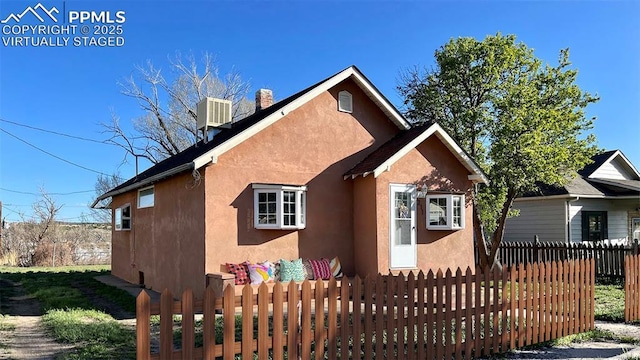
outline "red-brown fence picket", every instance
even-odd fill
[[[624,286],[625,294],[625,322],[640,321],[640,255],[633,256],[629,255],[625,257],[625,282]]]
[[[241,295],[236,295],[232,287],[227,287],[222,297],[215,299],[212,288],[207,288],[204,300],[194,300],[191,291],[185,291],[177,302],[169,291],[163,292],[160,304],[150,304],[148,295],[144,291],[137,297],[137,359],[212,359],[218,357],[232,360],[237,353],[244,358],[273,359],[293,358],[310,359],[331,358],[398,359],[468,359],[505,352],[511,349],[594,329],[594,262],[591,258],[571,261],[528,264],[502,270],[458,269],[454,274],[452,270],[393,276],[378,275],[373,277],[297,283],[277,284],[271,289],[264,284],[256,288],[250,285],[243,287]],[[150,319],[152,315],[160,315],[159,352],[152,354],[150,344]],[[174,323],[175,314],[183,316],[180,323]],[[176,330],[181,331],[181,336],[173,336]]]

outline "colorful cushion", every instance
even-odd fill
[[[308,260],[313,272],[315,279],[320,279],[327,280],[332,277],[332,273],[330,264],[329,260],[323,258],[319,260]]]
[[[256,284],[258,285],[264,282],[273,282],[273,276],[271,268],[267,266],[259,264],[249,264],[248,267],[251,284]]]
[[[303,260],[303,266],[305,275],[305,279],[309,280],[313,280],[318,278],[314,276],[314,272],[312,266],[310,262],[310,260],[306,259],[308,260]]]
[[[227,271],[235,276],[235,285],[244,285],[250,283],[250,278],[248,272],[248,268],[249,262],[245,261],[244,263],[238,264],[226,263]]]
[[[343,275],[340,262],[338,257],[337,256],[331,260],[330,263],[331,270],[332,274],[333,277],[337,278],[341,278]]]
[[[305,281],[305,274],[302,259],[298,259],[291,261],[280,259],[280,281],[284,282],[297,281]]]
[[[279,281],[280,277],[280,266],[279,262],[277,262],[273,263],[267,260],[264,261],[259,263],[258,264],[266,266],[270,268],[272,281]]]

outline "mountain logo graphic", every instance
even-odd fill
[[[45,23],[45,16],[57,23],[58,21],[54,14],[58,14],[59,10],[55,7],[48,9],[40,3],[32,7],[31,6],[27,7],[24,11],[18,14],[14,13],[9,14],[5,19],[0,21],[0,22],[4,24],[12,21],[19,24],[22,18],[28,14],[31,14],[41,22]]]

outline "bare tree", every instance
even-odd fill
[[[214,97],[233,101],[233,121],[246,117],[254,111],[254,103],[246,98],[251,86],[235,71],[221,77],[213,56],[207,53],[203,55],[200,66],[192,54],[184,57],[178,53],[169,61],[172,77],[168,80],[161,69],[154,66],[149,60],[145,66],[136,66],[136,73],[119,83],[123,94],[136,100],[145,114],[133,120],[133,131],[127,132],[121,125],[119,117],[113,113],[111,122],[102,124],[106,133],[110,135],[108,142],[116,145],[125,150],[125,162],[129,155],[144,158],[154,164],[181,151],[195,143],[198,138],[196,119],[196,107],[198,102],[205,97]]]
[[[47,243],[54,244],[57,240],[58,222],[57,224],[56,219],[62,206],[57,204],[56,200],[48,194],[45,190],[40,188],[41,196],[37,201],[32,204],[33,215],[29,218],[23,213],[20,214],[21,222],[13,225],[7,231],[4,246],[5,251],[15,253],[20,266],[33,266],[37,259],[42,257],[39,253]]]
[[[104,175],[100,174],[97,178],[94,187],[96,194],[95,193],[96,198],[116,187],[123,181],[118,172],[116,172],[109,175]],[[96,223],[111,224],[112,214],[110,207],[110,197],[101,201],[93,208],[91,208],[91,217]]]

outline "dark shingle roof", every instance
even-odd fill
[[[558,195],[566,195],[571,194],[585,196],[600,196],[604,197],[611,196],[637,195],[640,190],[640,181],[634,180],[620,180],[589,178],[592,174],[606,162],[617,150],[611,150],[595,155],[591,158],[593,162],[577,172],[579,173],[574,179],[564,186],[553,185],[538,183],[536,190],[524,194],[523,197],[551,196]]]
[[[350,170],[345,173],[344,176],[350,176],[366,174],[372,172],[392,156],[399,151],[413,140],[419,136],[430,127],[433,123],[430,122],[423,125],[415,126],[408,130],[401,132],[383,144],[377,149],[372,152],[359,163]]]
[[[588,177],[606,162],[617,150],[611,150],[593,156],[591,159],[593,161],[591,164],[587,165],[582,169],[578,171],[578,174],[584,177]]]
[[[106,195],[128,187],[176,168],[190,164],[193,160],[229,140],[260,121],[282,109],[284,107],[307,93],[328,79],[327,78],[295,94],[232,124],[231,128],[223,129],[210,141],[206,143],[200,141],[187,149],[158,163],[134,177],[130,179],[100,197],[106,199]],[[330,78],[336,75],[332,75]]]

